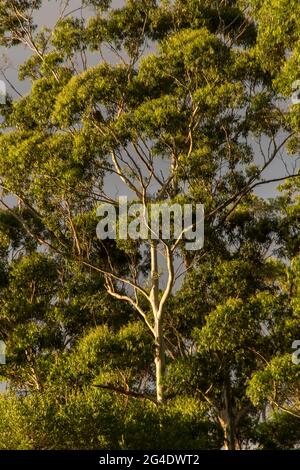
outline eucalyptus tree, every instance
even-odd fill
[[[33,53],[19,69],[19,78],[31,81],[30,93],[16,99],[8,99],[2,111],[5,118],[0,145],[0,170],[3,193],[2,203],[27,235],[54,258],[67,259],[100,275],[110,296],[130,305],[146,325],[155,345],[156,402],[164,401],[165,357],[170,354],[165,338],[166,305],[173,291],[176,278],[201,260],[217,241],[222,227],[230,216],[257,187],[268,181],[266,174],[296,133],[278,100],[278,91],[273,87],[274,70],[265,66],[261,54],[263,47],[260,31],[259,2],[219,1],[179,0],[175,1],[129,0],[119,8],[111,7],[109,1],[83,1],[78,11],[68,13],[68,1],[59,11],[54,29],[35,26],[35,13],[43,1],[0,2],[1,44],[7,47],[23,44]],[[117,206],[117,196],[125,194],[143,206],[143,212],[153,203],[164,203],[171,209],[173,204],[204,204],[206,239],[205,248],[190,252],[182,239],[173,235],[166,241],[158,231],[156,240],[96,239],[97,207],[105,202]],[[12,194],[18,202],[18,209],[11,208],[5,197]],[[160,253],[165,260],[166,271],[163,277],[159,265]],[[279,181],[296,175],[287,173],[268,179]],[[178,269],[174,259],[178,255],[181,263]],[[116,196],[113,185],[119,186]],[[92,15],[84,14],[92,8]]]

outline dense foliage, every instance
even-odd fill
[[[289,103],[293,84],[300,76],[300,5],[298,0],[209,0],[128,0],[117,8],[106,0],[85,0],[73,12],[69,2],[52,2],[57,8],[57,20],[53,29],[36,24],[36,12],[49,2],[16,0],[0,2],[0,44],[10,51],[21,44],[32,52],[28,60],[19,66],[19,79],[30,81],[30,91],[22,97],[12,93],[1,107],[3,118],[0,140],[1,209],[0,214],[0,338],[6,343],[6,365],[1,365],[1,376],[9,388],[0,397],[1,449],[238,449],[247,448],[274,449],[296,448],[300,443],[300,365],[292,345],[300,336],[300,209],[298,164],[300,145],[300,104]],[[181,244],[161,243],[167,263],[160,268],[157,244],[128,240],[99,240],[96,235],[97,207],[103,200],[115,204],[117,191],[138,202],[203,203],[205,208],[205,244],[201,250],[190,252]],[[271,184],[282,185],[271,200],[256,191]]]

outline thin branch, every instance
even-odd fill
[[[137,310],[137,311],[141,316],[145,322],[147,326],[153,335],[154,337],[155,333],[154,329],[150,323],[145,312],[143,311],[136,301],[134,301],[131,297],[124,294],[121,294],[115,291],[112,285],[112,283],[107,283],[106,286],[107,292],[113,297],[119,300],[123,300],[127,302]]]
[[[155,398],[150,395],[138,392],[136,392],[117,387],[116,387],[112,385],[105,385],[97,384],[92,386],[94,386],[94,387],[106,390],[109,390],[117,393],[135,398],[141,399],[145,399],[150,401],[156,405],[157,403]]]

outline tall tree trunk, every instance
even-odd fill
[[[239,450],[239,447],[235,434],[234,426],[232,426],[232,420],[231,422],[230,418],[228,422],[224,422],[223,428],[224,432],[224,449],[227,450]]]
[[[160,319],[157,319],[155,323],[155,355],[156,377],[156,388],[157,402],[159,403],[163,402],[164,396],[164,385],[163,387],[165,368],[165,350],[164,345],[162,324]]]
[[[162,316],[162,312],[159,306],[159,277],[158,268],[157,245],[157,241],[152,239],[151,244],[151,297],[150,295],[154,319],[155,339],[155,356],[156,378],[156,390],[157,402],[160,403],[164,400],[164,393],[163,386],[165,367],[165,350],[163,338]]]
[[[231,398],[230,387],[230,379],[228,379],[223,387],[223,407],[220,413],[219,421],[223,429],[224,435],[224,450],[240,450],[240,446],[237,439],[235,422],[233,414]]]

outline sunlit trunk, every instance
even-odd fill
[[[159,308],[159,275],[158,270],[157,247],[157,241],[152,239],[151,244],[151,301],[154,319],[155,341],[155,358],[156,380],[156,392],[157,402],[160,403],[164,400],[164,391],[163,387],[165,367],[165,354],[163,336],[162,317],[162,313]]]
[[[236,429],[234,417],[232,411],[231,395],[230,390],[230,385],[229,381],[223,386],[223,408],[220,413],[219,420],[223,430],[224,434],[224,442],[223,446],[224,450],[240,450],[240,445],[237,438],[236,433]]]
[[[156,390],[157,402],[160,403],[163,401],[164,397],[164,385],[163,387],[165,368],[165,354],[162,328],[161,321],[156,321],[155,330],[155,355],[156,377]]]

